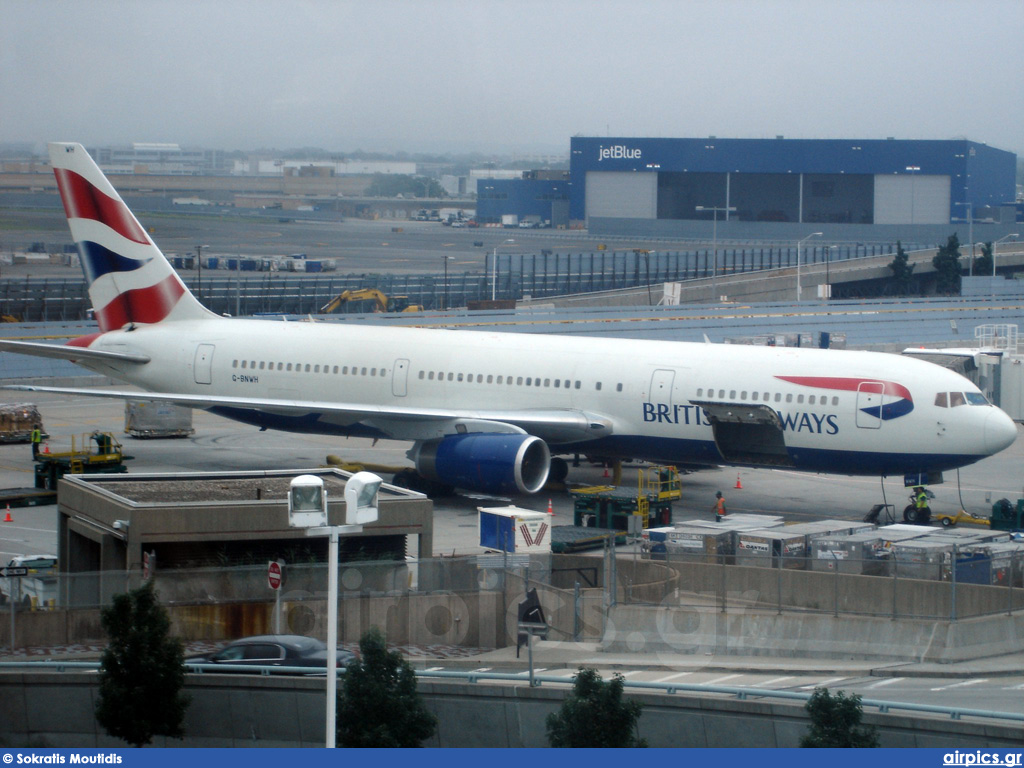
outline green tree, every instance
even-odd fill
[[[873,748],[879,746],[876,727],[861,725],[862,713],[861,696],[854,694],[848,697],[841,691],[834,695],[830,694],[827,688],[817,688],[804,706],[812,721],[807,733],[801,740],[801,747],[826,748]]]
[[[993,243],[990,241],[983,244],[981,251],[981,255],[977,256],[974,262],[973,271],[973,276],[991,276],[993,271]]]
[[[897,241],[897,252],[893,261],[889,264],[889,268],[893,273],[893,285],[898,296],[905,296],[910,292],[912,280],[912,275],[916,266],[908,263],[909,261],[907,254],[903,248],[900,241]]]
[[[960,263],[959,242],[958,237],[955,233],[950,235],[945,245],[939,247],[937,253],[932,262],[936,272],[936,292],[940,294],[960,294],[962,269]]]
[[[140,588],[114,597],[112,604],[101,612],[101,625],[110,641],[101,659],[99,694],[96,710],[96,719],[107,733],[137,747],[150,743],[158,735],[180,738],[184,735],[183,722],[190,698],[184,692],[184,650],[181,640],[170,636],[170,618],[161,604],[151,582]]]
[[[341,747],[418,747],[435,732],[437,720],[426,708],[418,695],[414,669],[396,651],[388,651],[384,636],[378,628],[373,627],[360,638],[360,659],[347,667],[338,694],[337,718],[337,745]]]
[[[395,197],[400,194],[407,198],[440,198],[445,196],[444,190],[438,181],[426,177],[397,174],[379,174],[375,174],[370,184],[365,190],[365,195],[380,197]]]
[[[603,748],[647,747],[647,742],[639,737],[638,726],[642,705],[634,700],[623,700],[624,677],[617,673],[606,683],[596,670],[580,667],[572,689],[557,713],[549,714],[546,720],[546,731],[551,747]]]

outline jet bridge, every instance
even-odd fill
[[[692,405],[700,406],[711,423],[716,446],[726,462],[774,467],[795,467],[785,444],[782,422],[776,411],[767,404],[731,403],[704,401],[690,401]]]

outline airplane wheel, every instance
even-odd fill
[[[912,524],[917,522],[917,508],[913,505],[907,505],[904,510],[903,515],[903,519],[905,523],[910,523]]]
[[[568,462],[561,458],[556,457],[551,460],[548,477],[548,483],[562,483],[566,480],[569,469]]]

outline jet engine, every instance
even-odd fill
[[[469,433],[420,443],[416,446],[413,457],[417,472],[425,478],[451,486],[489,493],[514,493],[531,494],[541,490],[547,479],[551,462],[550,452],[545,442],[535,436],[513,433]]]

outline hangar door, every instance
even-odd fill
[[[586,176],[586,218],[601,217],[657,219],[657,174],[652,172],[588,172]]]
[[[950,215],[950,176],[910,174],[892,175],[875,175],[874,180],[874,224],[948,224]]]

